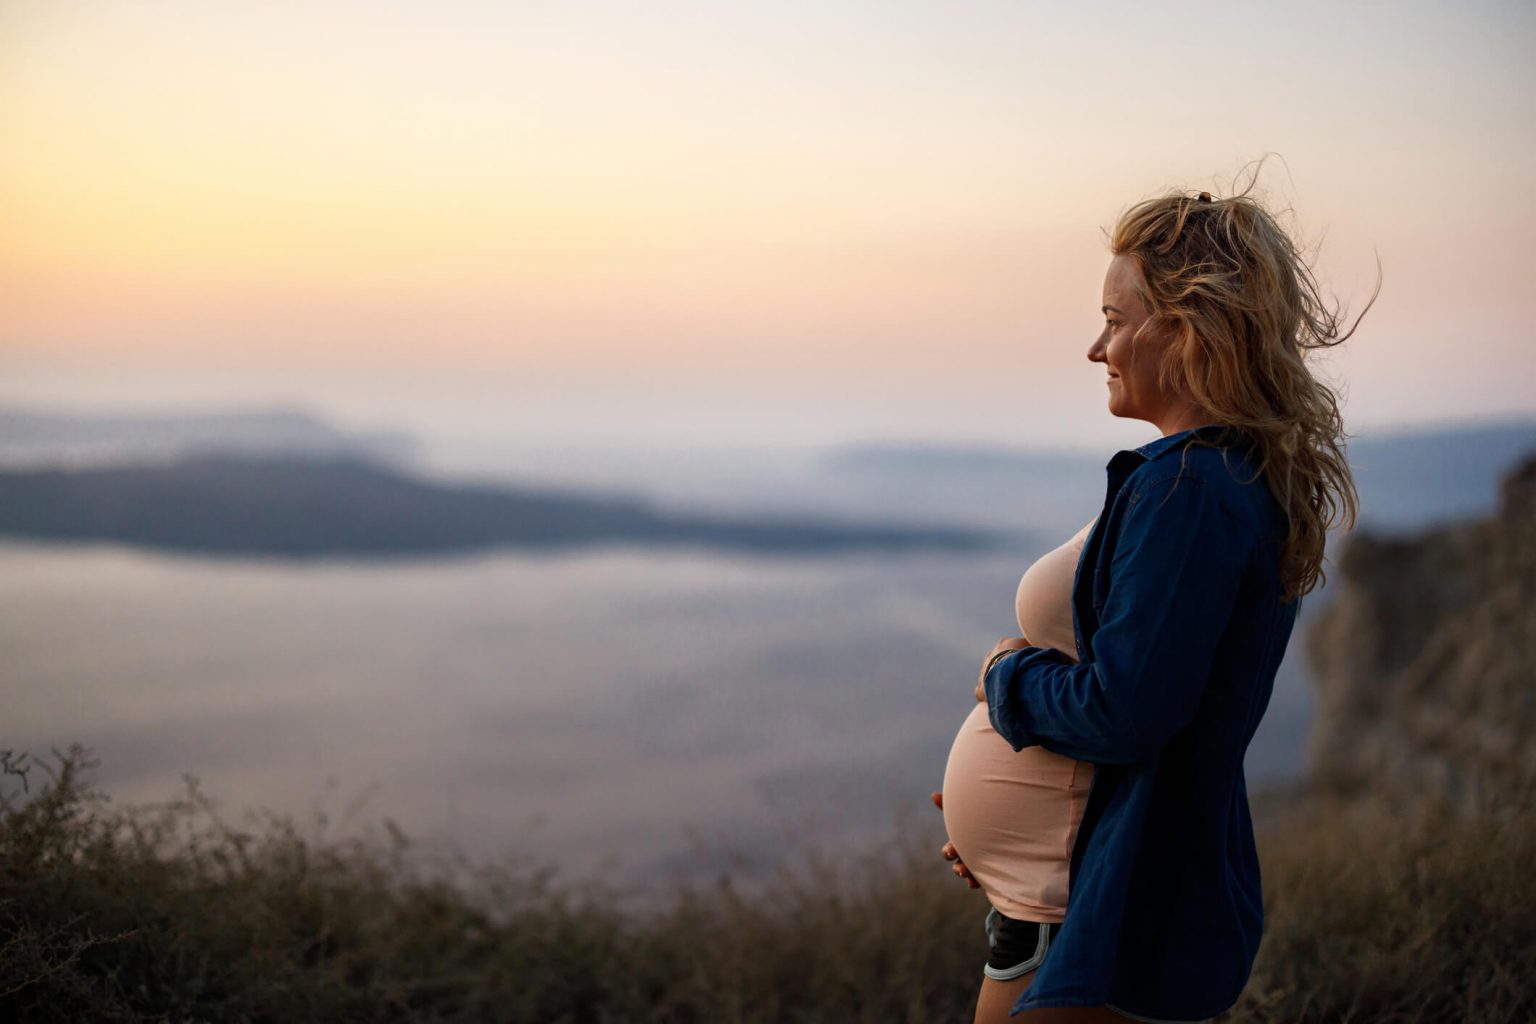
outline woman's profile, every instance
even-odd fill
[[[1173,193],[1139,203],[1122,214],[1111,235],[1102,302],[1105,326],[1086,354],[1105,366],[1108,412],[1154,424],[1161,436],[1109,460],[1105,504],[1071,537],[1027,568],[1015,596],[1021,637],[1005,638],[983,659],[974,708],[954,740],[940,796],[953,870],[987,895],[990,956],[984,965],[975,1021],[1205,1021],[1233,1005],[1246,982],[1264,929],[1259,867],[1243,772],[1243,756],[1266,708],[1302,597],[1321,583],[1327,529],[1337,521],[1353,524],[1356,501],[1337,398],[1312,372],[1303,356],[1349,338],[1337,309],[1326,305],[1300,248],[1253,194],[1253,183],[1234,196]]]

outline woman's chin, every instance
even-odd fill
[[[1128,399],[1117,381],[1110,385],[1106,403],[1107,408],[1111,415],[1117,418],[1147,420],[1135,401]]]

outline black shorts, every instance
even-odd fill
[[[1062,924],[1017,920],[1003,915],[994,907],[989,910],[986,927],[991,952],[983,971],[987,977],[1000,981],[1013,980],[1039,967]]]
[[[1062,927],[1062,923],[1045,923],[1017,920],[1003,915],[993,907],[989,911],[985,925],[992,953],[984,967],[984,976],[999,981],[1013,980],[1038,968],[1045,958],[1046,953]],[[1133,1021],[1142,1021],[1148,1024],[1211,1024],[1210,1019],[1197,1022],[1167,1020],[1140,1016],[1106,1003],[1106,1008]]]

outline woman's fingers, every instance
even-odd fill
[[[1001,637],[989,653],[988,658],[1008,651],[1024,649],[1032,645],[1026,637]]]
[[[956,876],[965,880],[971,888],[980,888],[979,884],[960,858],[957,850],[951,841],[947,841],[941,849],[941,853],[944,858],[952,862],[950,866],[951,870]]]
[[[996,658],[1005,653],[1012,651],[1025,649],[1031,645],[1028,639],[1024,637],[1006,637],[1000,639],[994,647],[983,660],[982,666],[979,672],[975,692],[976,699],[980,702],[985,702],[986,698],[984,686],[987,673]]]
[[[957,876],[965,880],[973,890],[981,887],[959,857],[958,851],[952,841],[947,840],[941,848],[941,854],[947,860],[952,861],[951,869]],[[935,806],[942,810],[943,805],[942,792],[935,791],[929,796]]]

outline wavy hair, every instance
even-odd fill
[[[1175,192],[1141,202],[1121,215],[1110,238],[1111,252],[1131,257],[1139,266],[1141,296],[1150,314],[1140,333],[1167,338],[1157,376],[1163,391],[1185,397],[1204,410],[1210,422],[1240,431],[1255,445],[1267,484],[1288,515],[1290,529],[1281,556],[1282,600],[1288,603],[1324,583],[1326,531],[1337,522],[1354,527],[1359,499],[1344,449],[1345,434],[1337,395],[1313,374],[1305,358],[1309,351],[1336,346],[1349,338],[1380,292],[1380,275],[1370,300],[1346,331],[1338,304],[1325,302],[1304,252],[1252,194],[1258,169],[1242,192],[1223,198]],[[1219,442],[1194,438],[1192,443],[1216,446]]]

